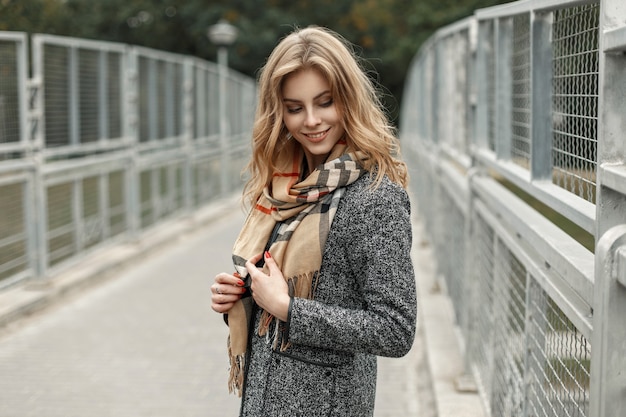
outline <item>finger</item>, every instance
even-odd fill
[[[227,302],[232,301],[231,296],[240,297],[244,292],[245,294],[246,288],[242,285],[220,284],[214,284],[212,287],[212,298],[219,300],[222,300]]]
[[[272,258],[270,253],[269,251],[265,251],[263,257],[264,255],[265,262],[269,270],[271,276],[272,275],[276,275],[276,273],[280,273],[280,270],[274,259]]]
[[[238,276],[240,275],[236,273],[231,275],[232,274],[224,273],[219,273],[215,278],[215,283],[216,285],[223,284],[239,286],[243,286],[244,285],[244,281]]]
[[[215,283],[211,288],[214,295],[221,295],[226,293],[225,288],[229,285],[225,284],[219,284]]]

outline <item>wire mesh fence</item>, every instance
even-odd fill
[[[28,183],[26,179],[20,176],[11,178],[11,177],[0,178],[0,213],[4,213],[0,218],[0,277],[7,277],[20,278],[29,267],[29,258],[30,254],[29,250],[28,219],[23,209],[24,204],[28,199],[27,197]]]
[[[0,289],[25,279],[43,278],[52,275],[98,248],[133,239],[161,223],[187,215],[216,199],[229,194],[241,186],[240,172],[248,156],[248,144],[256,98],[255,81],[229,70],[221,80],[216,65],[196,58],[120,44],[46,35],[32,35],[32,77],[28,72],[26,49],[28,38],[23,34],[0,32],[0,163]],[[218,124],[219,82],[225,83],[229,96],[224,99],[231,110],[225,129]]]
[[[19,87],[18,82],[18,57],[17,42],[13,40],[0,40],[0,79],[0,144],[14,142],[18,142],[21,136],[18,112],[19,107],[18,102],[19,95],[18,94]]]
[[[578,0],[534,1],[526,0],[476,11],[472,17],[441,29],[421,47],[408,73],[400,129],[405,157],[412,173],[412,189],[435,255],[442,283],[453,304],[468,372],[475,377],[487,416],[618,416],[626,406],[626,400],[613,382],[626,372],[623,338],[625,333],[618,319],[624,315],[626,277],[620,264],[626,241],[626,169],[623,130],[625,118],[623,91],[626,43],[626,27],[614,26],[619,0],[602,2]],[[468,146],[456,146],[463,131],[468,132]],[[578,230],[588,232],[596,246],[587,244]],[[457,99],[465,94],[471,99],[465,101]],[[458,53],[469,45],[468,53]]]
[[[529,307],[528,336],[529,340],[528,371],[529,409],[531,414],[551,416],[589,416],[589,402],[591,345],[589,341],[580,333],[563,312],[551,299],[536,281],[531,281],[529,288],[530,300]]]
[[[595,202],[595,177],[597,158],[597,146],[599,51],[599,4],[591,4],[555,11],[554,16],[553,39],[553,71],[554,75],[553,110],[553,143],[552,148],[554,173],[553,180],[555,184],[591,202]]]
[[[512,55],[511,73],[512,81],[512,132],[511,159],[525,168],[529,168],[531,145],[531,110],[530,106],[531,98],[530,92],[531,88],[530,47],[530,18],[529,13],[512,17],[513,22]]]

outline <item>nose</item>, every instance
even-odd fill
[[[306,116],[304,123],[306,127],[313,127],[318,125],[322,122],[314,109],[312,109],[307,111]]]

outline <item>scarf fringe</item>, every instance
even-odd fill
[[[309,299],[313,299],[319,280],[319,271],[309,273],[301,274],[290,279],[289,281],[291,281],[293,286],[293,293],[290,292],[290,296],[294,296]]]
[[[235,392],[240,398],[242,395],[243,383],[244,379],[245,363],[245,354],[237,355],[233,355],[229,345],[228,349],[230,365],[229,375],[228,382],[229,394]]]
[[[268,344],[271,342],[273,349],[277,349],[279,340],[281,341],[280,346],[280,351],[283,352],[289,348],[291,344],[286,337],[280,337],[281,334],[284,333],[285,327],[284,323],[263,309],[261,315],[261,319],[259,324],[258,333],[259,336],[265,336]],[[289,295],[301,298],[313,299],[319,280],[319,272],[317,271],[295,276],[287,280],[289,291]],[[270,326],[274,326],[273,332],[270,335]]]

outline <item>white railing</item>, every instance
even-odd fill
[[[24,280],[41,280],[56,274],[88,253],[112,244],[136,239],[156,225],[191,214],[208,203],[238,190],[242,186],[240,173],[247,159],[256,99],[255,81],[231,70],[224,80],[228,94],[224,101],[228,107],[228,131],[221,131],[218,119],[219,85],[221,81],[217,65],[197,58],[121,44],[46,35],[32,35],[32,56],[27,52],[28,37],[23,33],[0,32],[0,264],[0,289]]]
[[[412,188],[434,249],[443,286],[453,301],[467,369],[475,378],[487,413],[492,416],[574,416],[611,417],[626,413],[626,358],[626,329],[619,318],[626,314],[626,133],[626,55],[626,4],[621,1],[524,0],[476,11],[471,17],[439,30],[420,48],[409,71],[402,108],[400,128],[404,154],[412,172]]]

